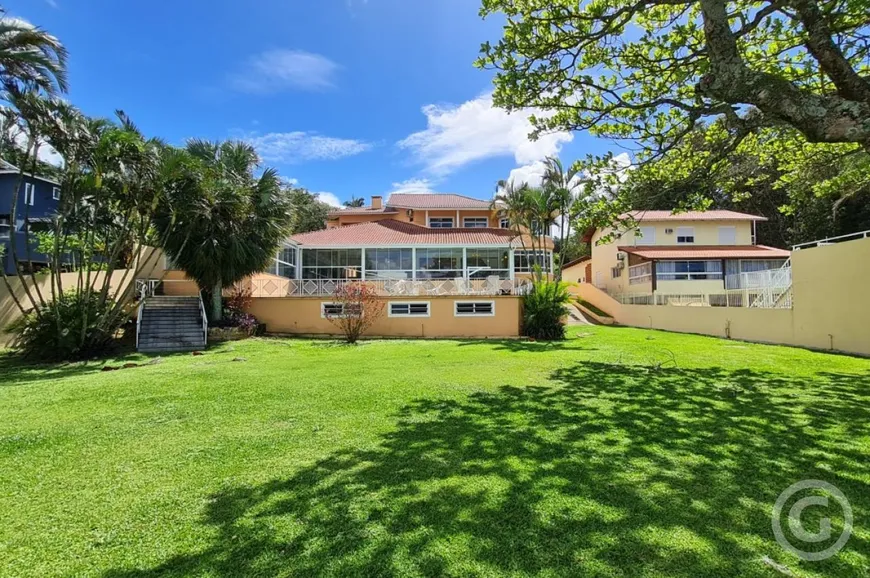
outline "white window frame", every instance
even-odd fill
[[[430,228],[455,228],[455,222],[454,217],[429,217],[426,225]],[[444,226],[441,224],[433,227],[432,223],[435,221],[444,222],[442,221],[447,221],[451,222],[449,227]]]
[[[496,313],[496,305],[494,300],[456,300],[454,303],[454,317],[493,317]],[[468,313],[459,313],[459,304],[468,304],[471,303],[475,304],[482,303],[490,304],[491,311],[487,313],[480,313],[476,312]]]
[[[60,187],[56,186],[52,186],[52,196],[53,200],[60,200],[61,195],[61,191]]]
[[[344,304],[337,302],[321,302],[321,318],[326,319],[326,308],[329,306],[342,306],[342,313],[335,317],[347,317],[347,314],[344,313]]]
[[[489,228],[489,219],[486,217],[463,217],[463,228]],[[469,225],[469,221],[475,221],[479,223],[482,222],[482,225],[477,224],[473,225]]]
[[[656,245],[656,226],[643,226],[638,228],[641,236],[635,235],[635,245]]]
[[[676,227],[676,244],[694,244],[695,240],[695,232],[694,227]],[[691,237],[691,241],[683,240],[685,241],[680,241],[680,237],[687,238]]]
[[[718,229],[718,243],[721,245],[737,245],[737,230],[736,226],[719,226]],[[725,231],[730,232],[731,242],[723,242],[722,235]]]
[[[502,229],[510,229],[510,219],[505,217],[504,217],[499,220],[499,227]]]
[[[24,205],[34,206],[35,198],[35,185],[31,183],[24,183]]]
[[[427,318],[431,316],[431,301],[390,301],[388,304],[388,317],[418,318],[423,317]],[[410,307],[414,305],[425,305],[426,309],[426,313],[412,313]],[[408,313],[393,313],[393,306],[408,306]]]

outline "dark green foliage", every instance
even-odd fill
[[[10,346],[25,356],[43,360],[72,360],[92,358],[106,353],[113,343],[113,337],[127,316],[112,313],[116,303],[110,299],[101,300],[98,291],[84,292],[68,291],[57,300],[30,312],[9,325],[6,330],[15,336]]]
[[[568,313],[567,305],[570,301],[571,297],[567,289],[567,284],[560,282],[549,282],[543,281],[535,284],[531,292],[523,297],[523,333],[529,337],[541,340],[561,340],[565,338],[565,328],[563,319]]]

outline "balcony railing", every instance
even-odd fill
[[[526,279],[500,279],[496,277],[479,279],[384,280],[365,281],[329,279],[305,280],[286,279],[275,277],[258,277],[241,282],[236,286],[242,289],[250,289],[252,297],[330,296],[345,283],[365,283],[375,288],[378,294],[386,297],[401,296],[421,296],[482,295],[492,296],[503,295],[523,295],[531,289],[531,282]]]
[[[614,295],[614,299],[625,305],[645,305],[698,307],[767,308],[784,309],[791,308],[793,303],[791,287],[785,287],[771,293],[768,289],[748,289],[730,290],[718,293],[700,294],[638,293],[627,293]]]

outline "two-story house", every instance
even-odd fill
[[[24,269],[32,268],[36,269],[44,267],[48,264],[48,257],[36,251],[37,245],[34,234],[48,227],[52,217],[56,213],[61,193],[60,184],[51,179],[34,175],[24,175],[20,185],[15,215],[10,214],[13,194],[21,178],[17,167],[5,161],[0,160],[0,245],[4,246],[2,264],[7,274],[15,274],[15,266],[10,246],[11,236],[16,235],[16,252],[20,267]],[[30,252],[29,259],[25,243],[25,217],[29,225]]]
[[[780,269],[790,255],[789,251],[756,244],[756,226],[764,217],[724,210],[713,210],[704,212],[637,211],[629,214],[639,225],[633,230],[615,232],[611,227],[587,231],[586,240],[591,242],[591,279],[586,279],[612,295],[643,293],[702,295],[744,288],[750,273]]]

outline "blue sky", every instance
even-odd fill
[[[145,132],[179,145],[191,137],[212,139],[243,138],[254,143],[266,163],[331,202],[399,191],[455,192],[481,198],[491,197],[496,181],[510,176],[532,181],[546,155],[558,154],[566,163],[589,153],[601,154],[613,145],[583,133],[549,135],[535,142],[527,141],[528,125],[524,114],[508,115],[490,105],[491,74],[472,67],[481,42],[500,37],[499,19],[480,20],[476,0],[259,0],[244,2],[189,0],[150,3],[109,0],[8,0],[4,4],[11,14],[26,19],[58,36],[70,51],[70,100],[88,114],[108,116],[117,108],[124,109]]]

